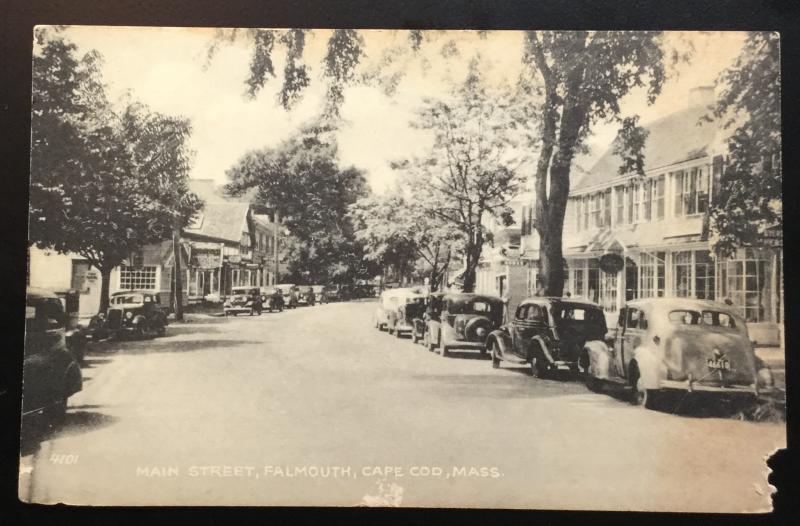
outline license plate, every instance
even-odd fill
[[[709,358],[707,361],[707,366],[709,369],[722,370],[730,370],[730,363],[726,358],[717,359]]]

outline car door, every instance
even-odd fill
[[[614,333],[614,338],[612,344],[609,349],[611,360],[609,374],[613,377],[621,378],[624,377],[624,369],[622,366],[623,351],[624,347],[626,325],[629,308],[622,308],[620,311]]]
[[[548,320],[548,313],[545,306],[538,304],[531,304],[522,312],[517,311],[522,317],[518,317],[515,321],[514,353],[521,359],[526,361],[530,361],[532,357],[531,353],[532,349],[531,343],[534,336],[546,333],[549,327]]]
[[[628,365],[633,355],[634,350],[640,345],[643,335],[647,328],[647,322],[643,309],[636,307],[628,307],[625,319],[625,326],[620,351],[616,357],[615,363],[619,377],[627,378]]]
[[[26,330],[24,352],[23,379],[23,410],[28,411],[40,408],[57,399],[62,382],[63,358],[59,356],[59,349],[64,346],[64,316],[59,299],[30,299],[26,304]]]

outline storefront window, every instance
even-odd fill
[[[763,250],[740,249],[733,258],[718,262],[717,268],[720,279],[720,292],[722,297],[728,300],[742,312],[747,322],[755,322],[772,321],[771,307],[773,294],[772,285],[771,252]]]
[[[691,297],[691,281],[692,259],[692,255],[691,251],[682,251],[673,253],[673,294],[678,297]]]
[[[640,297],[644,298],[651,297],[663,297],[665,286],[665,252],[655,252],[653,253],[642,253],[640,256],[639,270],[640,276]]]
[[[694,265],[695,297],[699,299],[706,299],[713,300],[715,297],[715,280],[714,263],[710,256],[710,252],[705,250],[694,251]]]
[[[599,304],[600,282],[600,275],[599,260],[594,258],[588,261],[588,274],[587,283],[588,289],[586,297],[591,301]]]
[[[600,306],[601,304],[606,312],[616,312],[617,308],[618,285],[617,280],[617,273],[611,273],[601,272]]]
[[[119,273],[119,290],[156,290],[156,266],[146,266],[135,268],[133,267],[121,266]]]
[[[573,286],[572,291],[575,296],[580,296],[584,295],[584,269],[574,269],[570,272],[572,284]]]

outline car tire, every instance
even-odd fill
[[[489,347],[490,353],[491,354],[492,366],[493,369],[499,369],[501,360],[500,359],[497,355],[496,349],[496,345],[495,343],[491,343]]]
[[[425,348],[430,352],[434,352],[435,348],[435,346],[431,340],[429,336],[429,331],[426,331],[423,337]]]
[[[549,368],[545,360],[537,357],[532,361],[531,366],[531,374],[535,377],[539,379],[546,379],[549,374]]]
[[[443,358],[445,358],[449,357],[449,349],[446,345],[442,344],[441,347],[440,353]]]
[[[42,410],[42,414],[45,420],[48,425],[61,425],[64,421],[66,415],[67,403],[67,398],[65,397],[55,401],[50,405]]]
[[[166,332],[166,326],[163,324],[161,324],[158,328],[156,332],[157,336],[165,336]]]
[[[402,337],[402,332],[399,330],[395,329],[395,336],[397,339],[401,339]]]
[[[656,400],[658,396],[658,391],[653,389],[647,389],[642,386],[640,374],[636,365],[631,368],[630,381],[631,393],[629,399],[632,405],[638,406],[647,409],[653,409],[656,404]]]

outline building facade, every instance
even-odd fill
[[[621,159],[610,150],[601,157],[593,168],[572,187],[566,212],[563,245],[567,278],[564,290],[574,296],[586,298],[602,306],[611,320],[627,300],[650,297],[691,297],[729,303],[738,308],[748,323],[751,339],[762,345],[781,345],[783,334],[783,266],[781,232],[765,232],[764,246],[741,248],[730,258],[718,258],[712,250],[714,238],[709,225],[709,207],[715,198],[725,166],[724,140],[717,125],[704,119],[713,100],[713,88],[697,88],[691,93],[688,107],[648,125],[644,175],[620,174]],[[529,284],[537,279],[538,239],[533,231],[523,242],[523,256],[528,258]]]

